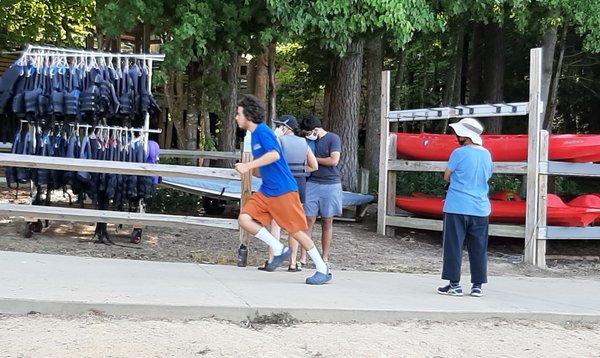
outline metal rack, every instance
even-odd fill
[[[105,161],[101,161],[32,156],[12,154],[0,154],[0,166],[6,166],[32,168],[40,168],[73,171],[81,171],[135,175],[152,176],[156,175],[198,178],[208,177],[240,180],[239,174],[233,169],[182,166],[140,163],[110,162],[110,168]],[[179,226],[183,225],[220,227],[234,229],[238,228],[237,221],[232,219],[204,218],[170,215],[163,215],[95,210],[57,207],[33,206],[10,204],[0,204],[0,214],[21,217],[31,220],[46,219],[80,222],[91,222],[130,223],[136,225],[152,225],[157,226],[172,225]],[[148,91],[150,87],[153,61],[164,61],[164,55],[154,54],[120,54],[68,49],[33,45],[29,45],[22,55],[23,60],[48,57],[84,58],[133,59],[147,62],[149,72]],[[156,133],[161,131],[149,128],[149,115],[146,114],[144,127],[135,131],[146,133]],[[95,128],[119,129],[119,127],[107,127],[99,126]],[[80,127],[92,127],[80,123]]]

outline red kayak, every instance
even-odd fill
[[[413,160],[447,161],[451,153],[458,145],[455,135],[434,134],[424,133],[420,134],[408,133],[397,133],[397,154],[402,158]],[[572,134],[550,135],[549,159],[559,161],[582,162],[600,162],[600,135]],[[483,146],[489,150],[493,161],[506,162],[527,160],[527,149],[528,135],[482,135]]]
[[[600,208],[581,207],[571,206],[566,204],[557,196],[552,194],[548,194],[548,203],[547,220],[549,225],[560,226],[587,226],[593,223],[596,219],[600,218]],[[517,195],[512,193],[501,192],[493,194],[490,198],[492,210],[490,217],[491,222],[525,224],[526,202]],[[442,210],[443,204],[442,198],[438,197],[427,196],[422,194],[413,194],[413,196],[396,196],[396,206],[406,211],[422,216],[439,219],[443,216]]]

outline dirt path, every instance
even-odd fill
[[[0,217],[0,250],[83,256],[181,262],[195,262],[217,264],[235,264],[239,234],[235,231],[211,228],[183,228],[179,229],[155,227],[145,228],[141,245],[129,244],[130,226],[115,233],[116,226],[108,226],[113,240],[127,247],[96,244],[92,241],[94,225],[52,222],[50,227],[28,239],[22,237],[23,222]],[[438,274],[441,266],[441,234],[436,232],[397,229],[396,237],[387,237],[376,234],[375,210],[373,206],[363,223],[335,222],[331,262],[333,270],[362,270]],[[585,277],[600,280],[600,241],[548,242],[548,253],[584,256],[593,259],[586,261],[548,261],[549,269],[543,270],[521,264],[523,240],[491,238],[489,271],[491,275],[517,275],[555,277]],[[248,265],[256,266],[265,259],[266,246],[257,240],[252,240]],[[5,201],[10,194],[14,200],[14,192],[1,191],[0,201]],[[468,273],[468,261],[465,255],[463,272]],[[320,225],[314,233],[320,233]],[[319,234],[316,241],[319,246]],[[25,201],[23,196],[18,200]]]
[[[339,357],[355,356],[368,357],[402,356],[421,357],[511,357],[516,356],[539,357],[600,357],[600,326],[587,324],[574,324],[558,325],[544,322],[491,320],[472,322],[465,321],[446,323],[423,321],[403,321],[394,325],[322,324],[265,325],[244,323],[240,324],[212,320],[196,321],[143,321],[91,315],[74,317],[30,316],[0,316],[0,357],[181,357],[204,356],[208,357],[237,356]]]

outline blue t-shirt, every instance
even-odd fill
[[[448,168],[451,172],[449,188],[445,200],[443,209],[444,213],[468,215],[484,217],[489,215],[491,211],[491,207],[488,195],[489,188],[488,181],[492,174],[492,163],[491,156],[487,149],[480,146],[469,146],[458,147],[451,154],[448,164]]]
[[[314,153],[317,158],[325,158],[330,157],[332,152],[341,152],[341,139],[336,133],[327,132],[324,136],[316,140]],[[318,169],[310,174],[309,181],[324,184],[334,184],[341,183],[341,176],[339,166],[331,166],[319,165]]]
[[[252,152],[254,159],[259,158],[269,152],[274,150],[278,153],[280,158],[276,161],[268,165],[259,168],[259,172],[262,178],[262,184],[259,191],[265,195],[270,197],[283,195],[288,192],[298,191],[297,184],[289,168],[280,145],[271,129],[263,123],[260,123],[252,133],[251,140]]]

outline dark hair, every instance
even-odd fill
[[[266,114],[264,107],[260,101],[255,97],[251,95],[246,95],[238,102],[238,106],[243,108],[243,112],[246,117],[254,123],[258,124],[263,122],[265,118]]]
[[[313,115],[309,115],[303,119],[301,126],[301,128],[307,131],[311,131],[315,129],[316,128],[322,128],[322,126],[321,122],[319,118]]]

